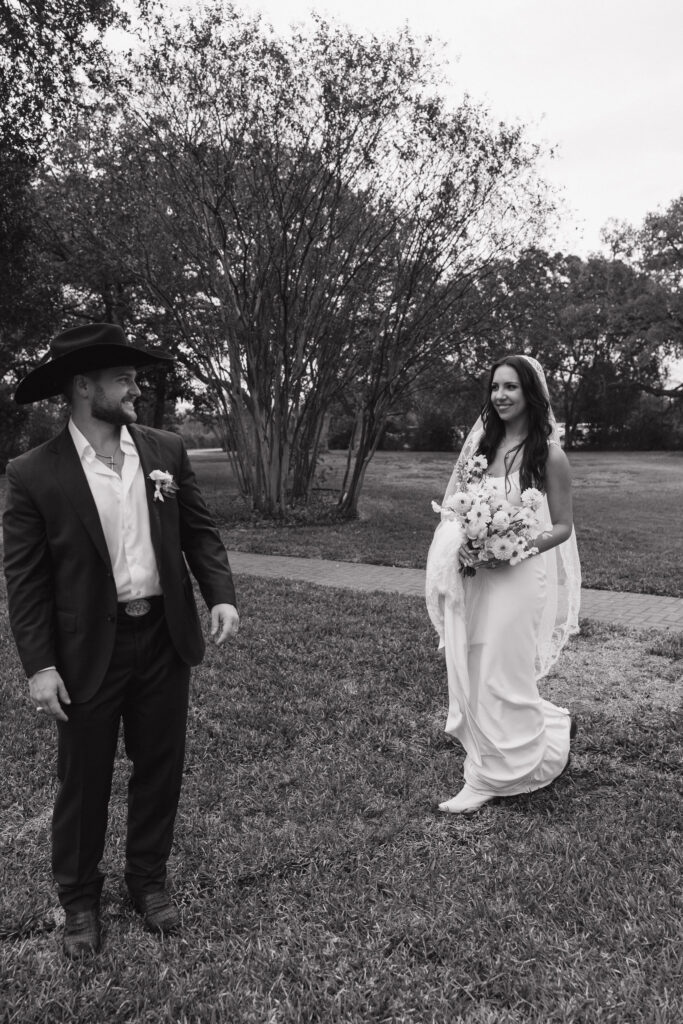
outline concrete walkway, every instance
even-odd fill
[[[366,591],[395,592],[412,596],[424,596],[424,570],[325,560],[255,554],[232,551],[228,554],[234,573],[272,578],[285,578],[327,586]],[[683,599],[630,593],[582,589],[581,617],[637,628],[654,628],[683,631]]]

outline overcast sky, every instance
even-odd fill
[[[497,118],[528,123],[532,137],[556,147],[556,158],[545,167],[545,174],[564,195],[568,213],[556,242],[559,248],[582,255],[600,249],[600,230],[611,217],[640,225],[646,213],[664,208],[683,191],[683,0],[453,0],[236,0],[236,6],[260,11],[276,29],[284,29],[292,22],[305,21],[313,8],[356,29],[380,33],[396,29],[407,22],[417,35],[431,35],[446,44],[455,86],[486,102]],[[182,0],[166,0],[169,7],[187,6]]]

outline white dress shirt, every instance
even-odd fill
[[[68,426],[98,511],[110,557],[119,603],[145,597],[161,594],[160,578],[152,544],[144,475],[137,450],[126,427],[122,425],[119,444],[124,457],[121,477],[98,459],[92,446],[71,419]]]

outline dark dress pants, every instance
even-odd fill
[[[190,667],[179,659],[168,632],[161,607],[156,608],[145,617],[130,618],[120,610],[114,654],[101,688],[89,701],[64,707],[70,721],[58,723],[58,791],[54,808],[52,832],[52,864],[61,904],[74,911],[97,905],[105,877],[98,867],[103,854],[119,728],[122,720],[126,753],[133,765],[129,781],[125,879],[133,896],[164,887],[182,781],[190,672]]]

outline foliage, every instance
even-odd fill
[[[405,31],[390,39],[366,38],[318,20],[313,30],[278,39],[254,20],[218,0],[180,23],[159,17],[145,49],[130,61],[134,87],[120,92],[117,109],[105,108],[70,134],[56,160],[57,170],[47,188],[52,209],[68,194],[84,263],[97,251],[101,266],[112,266],[125,288],[146,287],[156,318],[174,338],[178,357],[208,391],[218,412],[243,493],[254,507],[272,514],[310,496],[325,419],[331,403],[342,396],[356,416],[355,459],[342,486],[341,510],[353,516],[367,465],[400,398],[445,342],[446,318],[494,254],[510,249],[535,230],[545,212],[545,198],[534,176],[535,150],[526,144],[521,128],[492,127],[484,112],[468,103],[451,112],[438,94],[434,58]]]
[[[20,410],[13,406],[9,392],[43,349],[61,321],[61,297],[52,262],[47,255],[46,237],[35,217],[35,177],[43,160],[51,153],[53,133],[76,105],[87,106],[87,87],[102,86],[107,77],[108,61],[100,39],[106,28],[124,19],[115,0],[53,0],[49,3],[36,3],[25,0],[0,0],[0,255],[0,401],[0,465],[26,443],[26,437],[43,437],[45,423],[42,411]]]
[[[19,452],[19,438],[28,418],[28,410],[18,406],[14,402],[10,389],[5,386],[0,386],[0,473],[4,473],[8,461]]]
[[[415,430],[411,438],[411,448],[416,451],[452,451],[457,445],[457,433],[453,423],[453,415],[450,408],[438,407],[430,403],[428,407],[420,410]]]
[[[11,358],[12,377],[22,377],[44,353],[50,336],[60,329],[79,323],[103,321],[120,324],[135,341],[149,347],[172,347],[167,318],[148,301],[143,289],[126,272],[124,266],[99,238],[93,226],[98,222],[97,203],[103,200],[95,182],[89,190],[77,175],[65,174],[56,182],[44,168],[35,178],[31,199],[32,251],[39,260],[43,280],[44,304],[35,301],[31,308],[31,320],[21,327],[29,337],[23,357],[18,360],[16,350]],[[193,397],[195,390],[183,364],[176,364],[165,372],[148,371],[143,375],[144,395],[138,407],[140,421],[159,427],[173,421],[176,400]],[[42,309],[44,326],[38,331],[39,316]],[[122,199],[119,213],[125,217],[125,204]],[[13,296],[14,311],[20,307]],[[35,294],[29,293],[28,298],[36,299]]]
[[[683,196],[673,200],[666,211],[648,214],[640,231],[636,236],[636,243],[640,250],[640,261],[644,267],[653,272],[661,279],[666,281],[676,289],[680,300],[680,292],[683,287]]]
[[[562,391],[560,408],[568,425],[588,420],[598,429],[598,437],[624,424],[624,411],[637,403],[636,381],[654,385],[661,384],[663,376],[663,358],[683,343],[682,325],[670,316],[668,292],[648,275],[634,270],[621,261],[592,258],[582,263],[572,263],[569,269],[570,283],[566,304],[561,314],[559,343],[555,365],[549,363],[561,385]],[[550,363],[554,353],[552,344],[547,358]]]
[[[44,346],[55,324],[58,299],[51,266],[39,242],[35,219],[31,186],[32,164],[27,155],[0,148],[0,380],[3,386],[12,379],[22,375],[31,361],[33,348]],[[2,418],[4,432],[9,426],[6,408]]]
[[[458,451],[481,410],[485,389],[484,379],[487,374],[487,365],[482,355],[482,346],[485,342],[483,332],[476,339],[476,354],[470,348],[469,344],[463,345],[457,361],[447,356],[434,359],[430,368],[410,394],[411,409],[416,418],[416,426],[411,438],[410,447],[418,451]]]
[[[579,731],[568,772],[550,789],[490,806],[468,821],[439,815],[434,805],[459,787],[463,752],[443,735],[446,674],[420,599],[348,593],[282,582],[241,579],[242,630],[229,652],[211,647],[194,680],[185,779],[171,867],[171,884],[182,909],[183,933],[161,942],[145,932],[122,892],[127,764],[122,747],[115,771],[109,841],[105,852],[104,947],[99,957],[72,967],[61,956],[59,919],[49,865],[49,819],[54,790],[54,735],[48,724],[36,721],[2,617],[3,796],[0,808],[3,1009],[8,1021],[65,1023],[78,1020],[258,1024],[408,1021],[480,1024],[675,1023],[681,1016],[679,764],[682,738],[675,720],[678,667],[664,655],[647,653],[653,635],[590,627],[568,647],[557,674],[543,686],[543,694],[579,714]]]
[[[569,449],[576,444],[578,424],[590,423],[594,441],[611,446],[648,446],[653,439],[639,438],[631,414],[638,410],[640,389],[646,387],[656,392],[663,382],[666,357],[680,351],[683,344],[683,322],[674,312],[670,285],[646,270],[636,268],[618,258],[591,257],[587,259],[530,248],[515,259],[500,261],[480,284],[473,305],[479,304],[481,315],[473,317],[471,348],[479,353],[480,365],[487,365],[502,352],[523,351],[538,357],[546,372],[556,414],[566,424],[565,443]]]
[[[107,60],[99,38],[105,29],[123,18],[117,0],[53,0],[49,3],[35,3],[28,0],[0,0],[0,150],[19,153],[36,159],[44,150],[49,125],[62,119],[66,107],[70,106],[81,92],[84,80],[96,85],[106,78]]]
[[[648,214],[640,227],[622,223],[613,223],[605,230],[604,239],[615,257],[620,257],[636,268],[649,274],[666,290],[670,318],[678,326],[679,336],[670,353],[680,358],[683,354],[683,345],[680,339],[680,331],[683,327],[683,196],[673,201],[665,211]],[[683,385],[672,387],[653,385],[650,381],[637,379],[635,383],[645,392],[680,400],[683,396]]]
[[[0,474],[5,472],[7,461],[26,450],[42,443],[54,436],[64,423],[64,408],[61,400],[41,402],[30,408],[19,406],[13,401],[12,389],[0,384]]]
[[[632,406],[624,410],[623,423],[618,430],[608,432],[602,431],[595,435],[595,440],[607,447],[617,447],[634,450],[683,451],[683,404],[673,400],[675,396],[662,395],[659,390],[669,390],[656,388],[656,394],[647,393],[649,389],[640,384],[638,389],[646,393],[636,396]]]

